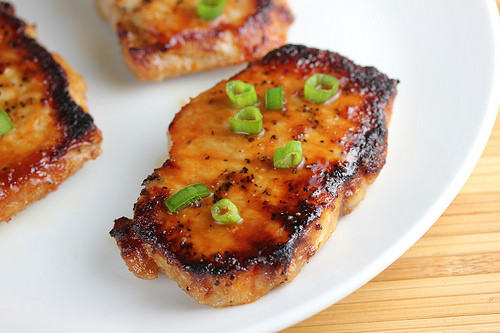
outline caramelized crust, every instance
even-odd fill
[[[146,1],[128,0],[96,0],[96,4],[101,14],[117,32],[125,61],[130,70],[142,81],[157,81],[191,72],[244,63],[261,57],[271,50],[286,43],[287,29],[294,19],[285,0],[252,0],[246,1],[228,0],[223,15],[212,21],[207,21],[198,17],[196,13],[197,0],[150,0]]]
[[[120,218],[111,233],[116,239],[124,260],[135,275],[141,278],[152,279],[160,272],[177,281],[178,285],[201,303],[219,307],[252,302],[280,284],[291,281],[303,266],[334,231],[339,217],[348,213],[364,197],[366,186],[374,180],[385,163],[387,147],[387,130],[397,83],[372,67],[361,67],[338,54],[297,45],[288,45],[267,54],[262,60],[254,62],[233,78],[254,84],[259,97],[264,130],[260,135],[243,135],[232,133],[228,119],[238,111],[231,103],[225,93],[226,80],[195,98],[176,115],[169,128],[171,140],[170,159],[145,180],[145,186],[135,207],[134,219]],[[325,73],[336,76],[340,81],[339,94],[325,104],[309,103],[303,96],[304,81],[313,73]],[[214,194],[177,213],[170,213],[164,203],[165,199],[184,187],[196,183],[205,183]],[[302,141],[304,161],[294,169],[274,169],[273,152],[290,140]],[[244,222],[227,226],[214,223],[210,211],[211,205],[222,198],[229,198],[239,209]],[[265,110],[263,103],[266,88],[283,86],[286,100],[285,110]]]
[[[86,86],[81,77],[58,56],[50,53],[36,41],[34,28],[26,24],[16,17],[13,6],[5,2],[0,2],[0,79],[0,107],[6,111],[14,124],[14,129],[0,137],[0,221],[6,221],[32,202],[40,199],[57,188],[59,184],[81,167],[89,159],[96,158],[100,153],[101,134],[87,112],[85,96]]]

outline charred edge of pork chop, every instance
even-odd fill
[[[334,205],[334,208],[315,212],[322,215],[320,221],[317,215],[309,216],[310,222],[305,226],[288,242],[282,245],[264,261],[255,257],[253,261],[247,262],[246,267],[210,274],[203,272],[193,272],[190,268],[168,259],[172,257],[157,252],[156,248],[144,244],[142,239],[138,238],[133,231],[133,221],[124,217],[116,220],[114,228],[110,233],[116,240],[123,259],[132,273],[141,279],[156,279],[160,273],[177,282],[178,286],[201,304],[205,304],[217,307],[221,307],[251,303],[278,286],[292,281],[302,268],[316,252],[329,238],[336,228],[339,217],[351,209],[363,199],[368,183],[364,182],[350,198],[344,200],[343,193],[339,193],[339,200],[343,200],[342,205]]]
[[[253,4],[253,12],[248,15],[242,25],[226,24],[219,24],[206,30],[192,30],[188,28],[186,30],[166,35],[159,33],[149,36],[148,41],[140,40],[137,35],[145,36],[145,32],[141,31],[130,21],[119,20],[114,27],[119,37],[125,62],[128,68],[142,81],[157,81],[197,71],[232,65],[241,64],[261,57],[271,50],[281,46],[286,43],[288,27],[292,24],[294,18],[285,1],[279,0],[251,0]],[[105,2],[97,0],[97,4],[103,17],[110,21],[113,13],[103,8]]]
[[[39,80],[45,88],[39,103],[43,105],[49,105],[57,122],[62,135],[57,144],[47,149],[33,151],[29,158],[12,165],[0,165],[0,221],[7,220],[33,202],[40,199],[57,188],[59,184],[71,175],[84,164],[87,160],[96,158],[100,153],[101,132],[95,125],[91,116],[87,113],[85,95],[86,86],[82,78],[60,57],[47,51],[34,37],[34,29],[16,16],[14,7],[6,2],[0,2],[0,32],[9,39],[8,44],[26,64],[35,64],[37,72],[32,72],[26,68],[24,74],[23,81],[28,83],[32,80]],[[18,108],[31,107],[23,104],[16,105],[11,103],[5,110]],[[45,174],[51,175],[51,181],[45,182],[37,180]],[[0,68],[2,73],[9,67],[10,63],[1,63]]]
[[[37,63],[44,74],[44,78],[49,82],[47,94],[47,99],[60,119],[65,131],[65,146],[68,147],[74,141],[82,140],[91,133],[96,132],[96,127],[91,116],[80,106],[76,104],[68,89],[69,85],[67,74],[59,62],[41,45],[36,40],[25,33],[26,25],[23,21],[16,17],[13,6],[3,1],[0,5],[0,16],[2,21],[5,25],[3,31],[10,31],[14,34],[11,39],[11,46],[17,48],[24,53],[25,61],[33,62]]]
[[[385,163],[387,144],[387,128],[398,83],[371,67],[361,67],[336,53],[294,45],[288,45],[267,54],[263,59],[250,64],[247,69],[258,67],[271,72],[284,67],[288,70],[297,70],[302,78],[316,72],[336,73],[342,77],[342,94],[351,92],[361,94],[364,102],[363,107],[367,116],[359,120],[360,132],[354,132],[341,143],[347,153],[353,152],[357,159],[349,163],[337,162],[329,166],[311,165],[310,171],[315,177],[315,189],[321,192],[321,196],[331,199],[318,202],[312,200],[300,200],[295,207],[262,207],[270,212],[271,219],[279,222],[290,234],[287,242],[270,245],[262,242],[262,247],[247,248],[237,253],[225,253],[215,257],[206,257],[203,261],[193,260],[185,250],[174,252],[162,231],[160,225],[154,221],[154,211],[163,204],[166,197],[160,189],[148,189],[147,184],[157,181],[160,177],[156,171],[145,181],[146,186],[134,208],[134,220],[120,218],[110,234],[115,237],[122,252],[123,258],[131,270],[139,277],[151,279],[157,276],[158,271],[177,281],[178,285],[201,303],[216,306],[237,305],[253,301],[280,284],[291,281],[301,268],[330,236],[335,229],[338,217],[347,213],[364,197],[366,186],[374,180]],[[290,193],[301,192],[304,185],[309,182],[311,178],[290,184]],[[168,160],[163,167],[176,168],[175,162]],[[174,128],[178,116],[169,127]],[[237,73],[232,79],[239,78]]]

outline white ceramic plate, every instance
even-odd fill
[[[87,95],[91,112],[104,134],[103,155],[87,165],[47,198],[36,203],[7,223],[0,223],[0,332],[245,332],[274,331],[291,325],[315,313],[346,296],[368,281],[397,258],[426,231],[450,203],[472,170],[488,138],[499,103],[499,38],[498,15],[494,1],[376,0],[290,0],[297,19],[290,32],[290,41],[337,51],[364,65],[373,65],[390,76],[401,80],[390,131],[389,156],[386,166],[367,194],[365,201],[350,215],[344,218],[332,238],[306,266],[293,283],[277,289],[253,304],[218,310],[199,305],[165,277],[150,282],[137,279],[126,269],[115,244],[108,234],[116,217],[132,215],[132,207],[139,194],[141,181],[166,158],[166,131],[169,123],[182,104],[222,79],[234,74],[240,68],[231,68],[196,74],[158,84],[139,83],[124,67],[114,33],[98,16],[91,1],[73,0],[15,0],[18,13],[29,21],[37,23],[40,38],[50,49],[59,53],[83,75],[89,87]]]

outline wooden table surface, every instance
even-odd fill
[[[401,257],[378,276],[349,296],[316,315],[286,330],[281,333],[311,332],[500,332],[500,117],[498,117],[488,143],[475,169],[465,185],[449,207],[423,237]]]

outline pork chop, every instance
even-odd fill
[[[213,20],[206,20],[197,16],[196,10],[199,0],[151,0],[147,1],[127,0],[95,0],[99,11],[117,33],[125,62],[129,68],[141,81],[157,81],[191,72],[244,63],[261,57],[269,51],[286,43],[287,30],[293,19],[286,0],[252,0],[246,1],[228,0],[222,15]]]
[[[86,86],[81,77],[58,56],[47,51],[35,38],[35,29],[15,16],[14,7],[7,2],[0,2],[0,107],[7,113],[14,128],[0,136],[0,221],[6,221],[33,202],[44,197],[83,165],[87,160],[96,158],[100,153],[101,133],[87,112],[85,96]]]
[[[252,302],[281,284],[291,281],[303,266],[328,239],[336,227],[339,217],[350,212],[364,197],[367,185],[374,181],[386,161],[388,125],[397,83],[372,67],[361,67],[339,54],[297,45],[287,45],[271,52],[230,79],[254,84],[259,100],[258,104],[263,116],[263,131],[257,135],[236,134],[231,130],[229,119],[238,111],[226,94],[224,81],[193,99],[175,117],[169,128],[171,143],[169,159],[143,182],[145,186],[134,208],[134,217],[117,219],[111,234],[116,240],[124,260],[134,275],[144,279],[156,278],[159,272],[176,281],[182,289],[201,303],[221,307]],[[321,105],[304,99],[304,83],[311,75],[320,73],[335,76],[340,82],[339,92],[332,99]],[[190,184],[204,184],[214,194],[174,213],[170,212],[164,202],[174,194]],[[274,168],[273,153],[290,141],[302,142],[303,160],[299,165],[289,168]],[[211,214],[211,205],[223,198],[228,198],[237,206],[242,219],[240,223],[226,225],[215,222]],[[284,109],[267,110],[263,102],[266,89],[283,86],[285,100]]]

